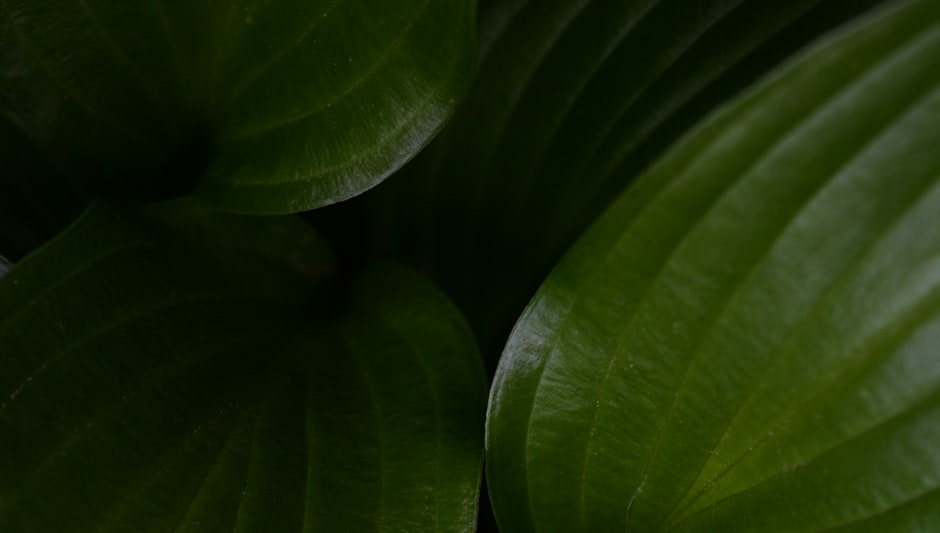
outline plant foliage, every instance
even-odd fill
[[[940,104],[940,4],[934,0],[629,0],[459,0],[241,0],[113,2],[102,0],[0,0],[0,251],[15,262],[0,261],[0,531],[467,531],[497,527],[502,531],[931,531],[940,529]]]

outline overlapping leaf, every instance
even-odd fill
[[[371,187],[412,157],[437,131],[468,83],[473,63],[473,2],[432,0],[361,1],[157,0],[148,2],[3,0],[0,4],[0,109],[37,142],[56,165],[94,194],[150,199],[190,190],[195,179],[200,194],[229,210],[272,213],[295,212],[343,200]]]
[[[554,270],[517,325],[496,375],[488,423],[488,479],[500,524],[508,531],[546,530],[815,531],[826,529],[932,531],[940,525],[940,226],[940,3],[921,0],[901,3],[828,42],[710,120],[678,146],[618,200]]]
[[[474,343],[460,317],[439,294],[414,275],[394,267],[377,268],[359,278],[336,320],[322,318],[334,305],[325,285],[331,274],[330,260],[317,236],[295,218],[244,219],[212,213],[193,202],[176,202],[149,209],[142,215],[96,206],[58,239],[16,265],[0,282],[0,531],[179,531],[470,530],[475,520],[482,454],[482,422],[485,387]]]
[[[408,172],[383,186],[375,203],[378,246],[403,254],[440,281],[465,312],[489,350],[501,350],[510,327],[545,275],[575,238],[645,166],[703,116],[819,35],[877,4],[878,0],[807,0],[776,2],[761,0],[652,0],[617,2],[582,0],[494,0],[480,4],[481,68],[466,101],[440,139]]]

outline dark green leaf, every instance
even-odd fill
[[[834,528],[877,531],[934,531],[940,529],[940,150],[940,4],[935,0],[905,2],[839,35],[706,122],[623,195],[554,270],[517,325],[498,369],[488,420],[488,479],[498,518],[507,531],[547,530],[812,531]]]
[[[327,322],[318,317],[331,267],[318,237],[296,218],[245,219],[213,213],[190,201],[149,208],[143,216],[97,206],[50,244],[16,265],[0,282],[0,531],[206,531],[471,530],[475,521],[482,452],[482,426],[485,385],[473,341],[456,311],[433,289],[412,274],[393,267],[376,268],[359,278],[339,319]]]
[[[240,0],[117,2],[106,0],[2,0],[0,10],[0,109],[33,138],[54,161],[93,193],[142,198],[186,192],[198,177],[197,190],[212,202],[234,211],[275,213],[296,212],[345,199],[370,188],[413,156],[437,131],[468,83],[473,61],[473,3],[468,0],[382,0],[358,1]]]
[[[435,277],[463,309],[489,351],[496,355],[522,308],[561,254],[643,168],[699,119],[825,31],[870,8],[881,0],[650,0],[613,2],[595,0],[491,0],[480,7],[481,64],[479,74],[459,113],[440,138],[408,173],[377,190],[378,245],[406,256]]]

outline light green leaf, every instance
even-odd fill
[[[336,321],[318,318],[336,305],[324,286],[332,270],[320,239],[296,218],[244,219],[212,213],[194,202],[176,202],[149,209],[142,215],[96,206],[55,241],[17,264],[0,282],[0,531],[267,531],[408,530],[469,531],[475,522],[481,463],[485,385],[474,343],[456,310],[415,274],[387,265],[360,276]]]
[[[196,187],[205,198],[229,210],[259,213],[296,212],[343,200],[374,186],[416,153],[437,131],[468,84],[473,65],[473,2],[433,0],[306,1],[292,0],[153,0],[145,2],[1,0],[0,15],[0,109],[42,146],[52,160],[94,194],[151,199],[156,195],[174,195]]]
[[[505,351],[492,392],[488,425],[488,481],[497,517],[505,530],[600,531],[815,531],[840,528],[876,531],[935,531],[940,524],[940,192],[940,2],[921,0],[900,3],[833,38],[706,122],[649,171],[583,237],[548,278],[518,324]]]
[[[461,108],[437,141],[411,165],[368,198],[376,211],[376,246],[406,257],[435,278],[463,309],[489,355],[496,356],[524,306],[554,264],[579,235],[644,168],[701,118],[819,36],[883,0],[643,0],[621,1],[579,0],[489,0],[481,3],[479,28],[481,48],[480,71]]]

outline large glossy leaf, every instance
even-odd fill
[[[576,0],[492,0],[481,3],[479,24],[481,56],[479,73],[460,111],[436,143],[401,175],[376,191],[377,245],[405,256],[438,280],[465,312],[492,356],[498,354],[512,325],[537,286],[569,245],[648,163],[702,117],[821,34],[877,4],[881,0],[652,0],[628,1]]]
[[[516,327],[502,359],[492,393],[488,425],[488,480],[499,523],[508,531],[546,530],[817,531],[825,529],[935,531],[940,524],[940,241],[940,2],[924,0],[903,3],[826,43],[706,122],[639,180],[574,247],[546,281]]]
[[[151,208],[143,216],[97,206],[48,246],[18,263],[0,282],[0,531],[267,531],[472,530],[480,478],[485,383],[472,338],[456,311],[432,288],[412,273],[393,267],[377,268],[358,278],[338,315],[324,285],[332,269],[319,239],[295,218],[246,220],[222,216],[188,202]],[[326,304],[335,320],[321,318]]]
[[[342,200],[370,188],[414,155],[437,131],[468,83],[473,63],[473,2],[434,0],[268,0],[167,0],[120,2],[106,0],[0,1],[0,109],[42,146],[49,158],[93,193],[146,198],[189,190],[194,180],[201,195],[232,211],[281,213],[294,212]]]

